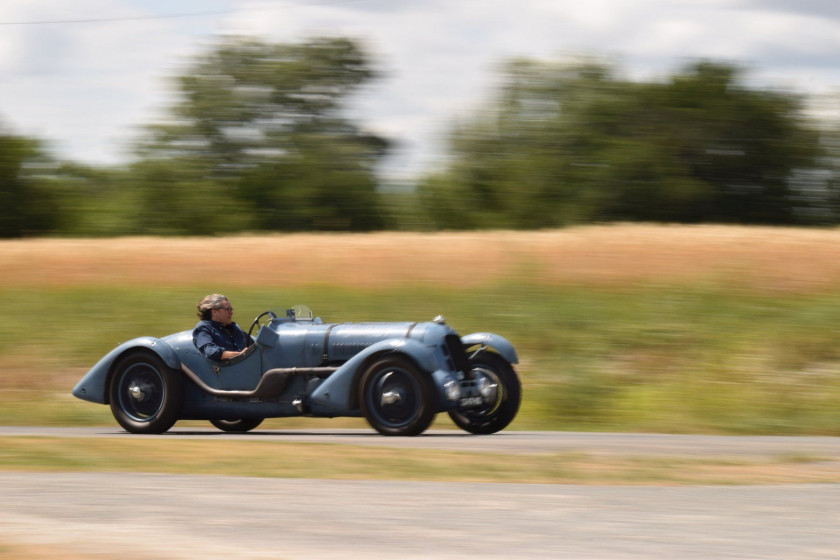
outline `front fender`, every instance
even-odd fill
[[[181,362],[173,348],[165,342],[159,339],[151,337],[141,337],[122,343],[111,351],[87,372],[72,390],[72,394],[77,398],[101,404],[108,404],[108,386],[110,375],[115,364],[121,356],[129,351],[140,348],[149,350],[155,353],[172,369],[180,370]]]
[[[501,336],[493,333],[472,333],[461,338],[462,342],[465,347],[469,347],[477,345],[482,345],[492,348],[510,363],[514,364],[518,363],[518,356],[513,346],[508,340]]]
[[[428,372],[434,372],[437,368],[433,349],[426,346],[419,341],[408,339],[389,339],[374,344],[357,354],[345,363],[316,388],[310,396],[309,403],[312,412],[319,416],[352,416],[358,412],[353,393],[357,385],[358,376],[362,373],[361,368],[372,358],[378,355],[388,353],[397,353],[405,355],[417,363],[419,367]]]

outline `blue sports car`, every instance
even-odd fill
[[[72,391],[77,398],[109,405],[118,424],[131,433],[164,433],[178,420],[208,420],[216,427],[227,432],[246,432],[257,427],[265,418],[299,416],[324,417],[363,417],[383,435],[412,436],[425,432],[438,412],[447,412],[458,427],[475,434],[492,434],[508,426],[519,410],[522,386],[512,365],[519,362],[512,343],[493,333],[476,333],[461,337],[439,317],[427,322],[347,323],[325,323],[304,306],[296,306],[280,316],[267,310],[252,322],[248,335],[254,342],[240,357],[216,362],[205,358],[194,345],[191,330],[160,338],[142,337],[120,344],[88,371]]]

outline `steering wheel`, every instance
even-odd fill
[[[252,323],[249,329],[248,333],[249,339],[252,335],[254,329],[260,326],[260,320],[267,316],[271,317],[267,323],[277,318],[276,314],[270,310],[262,313],[257,316]]]

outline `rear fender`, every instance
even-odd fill
[[[407,339],[389,339],[374,344],[354,356],[316,388],[310,396],[309,403],[312,413],[318,416],[353,416],[359,414],[358,389],[362,374],[367,370],[367,366],[384,354],[400,354],[413,361],[422,370],[427,373],[434,372],[437,368],[435,357],[432,349],[418,341]]]
[[[491,333],[474,333],[462,337],[461,340],[465,348],[468,348],[479,345],[488,347],[500,354],[505,360],[512,364],[518,363],[518,356],[512,344],[506,339],[499,335]]]
[[[169,344],[159,339],[151,337],[141,337],[121,344],[112,350],[87,372],[74,388],[72,394],[77,398],[101,404],[108,404],[109,400],[108,389],[112,373],[115,365],[123,355],[133,350],[142,349],[153,352],[159,356],[171,369],[180,370],[181,362],[176,353]]]

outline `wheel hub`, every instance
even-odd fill
[[[482,399],[485,404],[492,404],[497,400],[498,390],[498,385],[490,380],[486,377],[481,377],[478,382],[478,391]]]
[[[402,402],[403,398],[402,394],[397,390],[390,390],[382,393],[381,398],[381,406],[385,406],[389,405],[398,404]]]
[[[137,384],[133,384],[129,387],[128,391],[131,397],[135,400],[139,402],[143,402],[146,396],[144,391]]]

